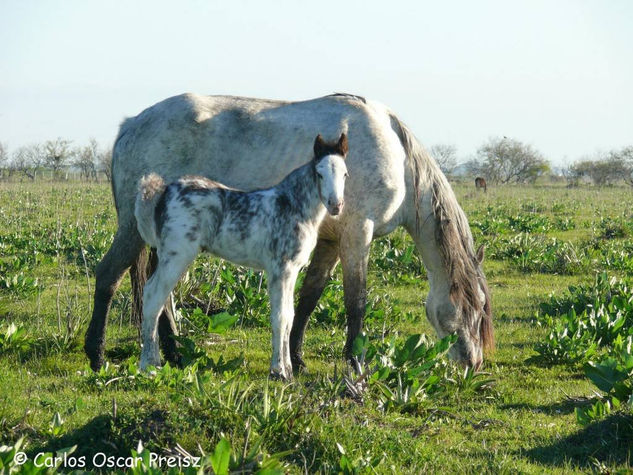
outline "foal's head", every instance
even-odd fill
[[[346,166],[344,161],[348,151],[347,135],[343,133],[337,142],[329,143],[324,141],[320,134],[316,137],[314,145],[314,155],[313,160],[317,178],[320,199],[331,215],[339,215],[344,205],[344,189],[345,181],[348,175]]]

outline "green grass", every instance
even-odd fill
[[[237,325],[221,336],[208,335],[184,323],[183,330],[214,359],[243,357],[244,363],[237,373],[205,373],[201,392],[185,380],[186,370],[159,382],[124,369],[139,358],[138,331],[131,325],[129,280],[124,279],[109,317],[107,359],[113,367],[101,378],[92,374],[80,346],[91,311],[94,266],[108,246],[117,224],[107,184],[49,183],[24,184],[0,183],[0,280],[20,274],[28,279],[0,286],[0,334],[11,322],[22,328],[30,342],[27,349],[0,346],[0,444],[11,445],[24,436],[29,456],[77,444],[77,454],[107,453],[128,456],[140,440],[153,452],[163,453],[179,444],[192,454],[211,453],[223,436],[230,441],[234,453],[241,456],[255,447],[258,459],[275,453],[289,472],[372,470],[382,473],[581,472],[630,470],[633,442],[631,412],[621,411],[583,427],[576,421],[575,407],[585,407],[595,388],[578,365],[546,365],[532,359],[535,345],[544,339],[548,330],[536,325],[535,314],[551,294],[564,294],[569,285],[590,284],[599,270],[623,277],[625,270],[609,268],[602,259],[584,252],[591,241],[604,250],[610,242],[630,246],[633,233],[607,240],[602,235],[604,218],[617,219],[621,230],[633,229],[633,191],[629,188],[506,187],[477,193],[469,186],[456,186],[458,198],[473,224],[491,215],[500,222],[500,233],[485,233],[473,225],[475,240],[491,248],[518,233],[510,227],[510,218],[536,216],[551,223],[564,216],[574,221],[572,230],[548,229],[544,236],[577,246],[582,251],[580,268],[562,274],[551,260],[547,272],[526,272],[510,258],[484,261],[492,294],[497,346],[482,368],[496,383],[476,390],[460,389],[459,369],[442,362],[443,375],[458,379],[435,396],[430,396],[411,412],[381,411],[376,388],[366,390],[362,402],[342,395],[335,386],[346,370],[341,354],[345,336],[341,315],[332,315],[327,308],[340,308],[342,295],[336,289],[326,296],[325,322],[309,326],[304,349],[309,372],[288,385],[267,379],[270,351],[270,331],[265,325],[267,299],[246,298],[255,318]],[[418,259],[401,255],[411,241],[400,231],[388,241],[374,243],[370,262],[369,299],[376,314],[367,319],[367,333],[376,338],[385,330],[402,342],[412,333],[434,334],[425,318],[423,302],[429,287]],[[225,288],[202,288],[216,267],[204,269],[205,258],[199,258],[180,294],[217,299],[217,305],[239,313],[242,303],[228,303]],[[239,281],[245,292],[258,283],[258,274]],[[276,406],[266,417],[265,400]],[[57,412],[64,424],[52,424]],[[255,467],[236,460],[232,466]],[[242,397],[242,402],[230,398],[232,393]]]

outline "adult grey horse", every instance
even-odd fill
[[[118,228],[112,245],[97,267],[93,315],[85,338],[85,349],[94,370],[102,366],[104,359],[106,321],[112,298],[125,271],[131,267],[136,315],[140,315],[147,260],[145,245],[137,230],[134,214],[135,197],[141,177],[154,172],[170,183],[183,175],[201,175],[238,189],[248,190],[273,186],[294,169],[311,160],[313,136],[319,131],[328,141],[347,133],[349,145],[347,164],[349,175],[345,190],[345,208],[339,216],[327,216],[320,227],[318,241],[301,290],[290,339],[291,358],[294,370],[302,366],[302,343],[308,320],[339,258],[342,265],[347,327],[346,356],[350,353],[353,340],[360,332],[365,311],[367,267],[371,240],[403,226],[412,237],[425,265],[430,283],[426,304],[427,317],[440,337],[456,331],[458,338],[450,353],[453,358],[475,368],[481,364],[485,349],[493,347],[492,317],[487,282],[482,270],[483,249],[475,253],[469,225],[445,176],[404,124],[385,105],[356,96],[338,94],[301,102],[288,102],[228,96],[207,96],[185,94],[163,100],[122,123],[113,149],[112,186],[118,218]],[[172,361],[178,357],[171,335],[177,331],[167,305],[158,322],[164,356]]]

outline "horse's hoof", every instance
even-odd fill
[[[350,348],[344,347],[343,356],[347,362],[353,365],[354,359],[355,361],[355,356],[352,351],[351,346]]]
[[[355,356],[350,356],[349,354],[345,353],[345,361],[355,374],[359,375],[363,372],[363,368],[360,367],[358,358]]]
[[[86,344],[84,346],[84,351],[89,360],[91,369],[95,372],[98,372],[104,363],[104,359],[103,354],[93,348],[90,345]]]
[[[172,367],[176,367],[181,369],[185,367],[184,366],[182,356],[179,352],[174,354],[168,355],[164,355],[166,360],[170,363]]]
[[[294,374],[307,373],[307,367],[301,356],[297,355],[295,355],[291,357],[292,368]]]
[[[99,358],[95,359],[90,359],[89,357],[90,361],[90,365],[91,369],[95,372],[98,372],[104,364],[104,360]]]
[[[182,360],[182,356],[179,350],[180,345],[174,340],[170,338],[170,341],[166,343],[161,342],[161,347],[165,360],[169,362],[173,366],[180,368],[184,367]]]

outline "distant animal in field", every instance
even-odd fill
[[[141,368],[160,365],[157,329],[159,316],[165,303],[181,276],[201,251],[206,251],[235,263],[267,271],[270,298],[273,354],[270,369],[271,375],[285,379],[292,379],[289,339],[294,315],[294,288],[299,271],[308,261],[317,241],[319,227],[327,211],[332,216],[340,215],[344,204],[344,186],[348,174],[344,160],[348,149],[347,138],[343,133],[337,143],[326,143],[319,134],[314,142],[314,155],[311,161],[293,171],[274,187],[250,192],[238,191],[201,176],[186,176],[167,186],[158,175],[152,174],[142,179],[136,201],[135,214],[140,235],[158,254],[158,266],[145,286],[143,307]]]
[[[487,192],[487,185],[486,180],[482,177],[477,177],[475,180],[475,185],[476,189],[483,189],[484,192]]]
[[[458,339],[449,352],[453,358],[469,366],[478,367],[483,360],[483,349],[494,346],[490,298],[481,260],[484,254],[475,252],[469,224],[446,177],[411,132],[390,109],[376,101],[345,94],[337,94],[306,101],[294,102],[227,96],[207,96],[185,94],[163,100],[122,123],[113,149],[112,186],[118,220],[118,228],[112,245],[97,267],[93,312],[85,340],[85,350],[93,369],[99,369],[104,362],[106,322],[113,296],[125,271],[129,268],[132,280],[134,314],[139,316],[142,291],[148,270],[147,248],[137,229],[134,213],[135,196],[140,178],[154,172],[169,183],[184,175],[197,175],[220,181],[228,186],[248,190],[272,186],[297,167],[311,160],[315,131],[320,131],[326,140],[334,141],[346,131],[350,150],[345,162],[350,174],[345,191],[345,208],[339,216],[326,216],[320,228],[317,243],[300,292],[290,339],[290,354],[295,370],[303,367],[303,340],[308,321],[337,263],[341,261],[347,324],[346,355],[351,357],[353,341],[360,333],[366,308],[368,257],[372,240],[386,235],[401,226],[409,233],[422,256],[429,280],[429,295],[419,297],[420,307],[426,302],[426,316],[440,337],[456,332]],[[177,361],[179,354],[172,336],[177,330],[167,304],[159,320],[161,347],[167,360]],[[149,263],[155,263],[155,253],[151,251]]]

